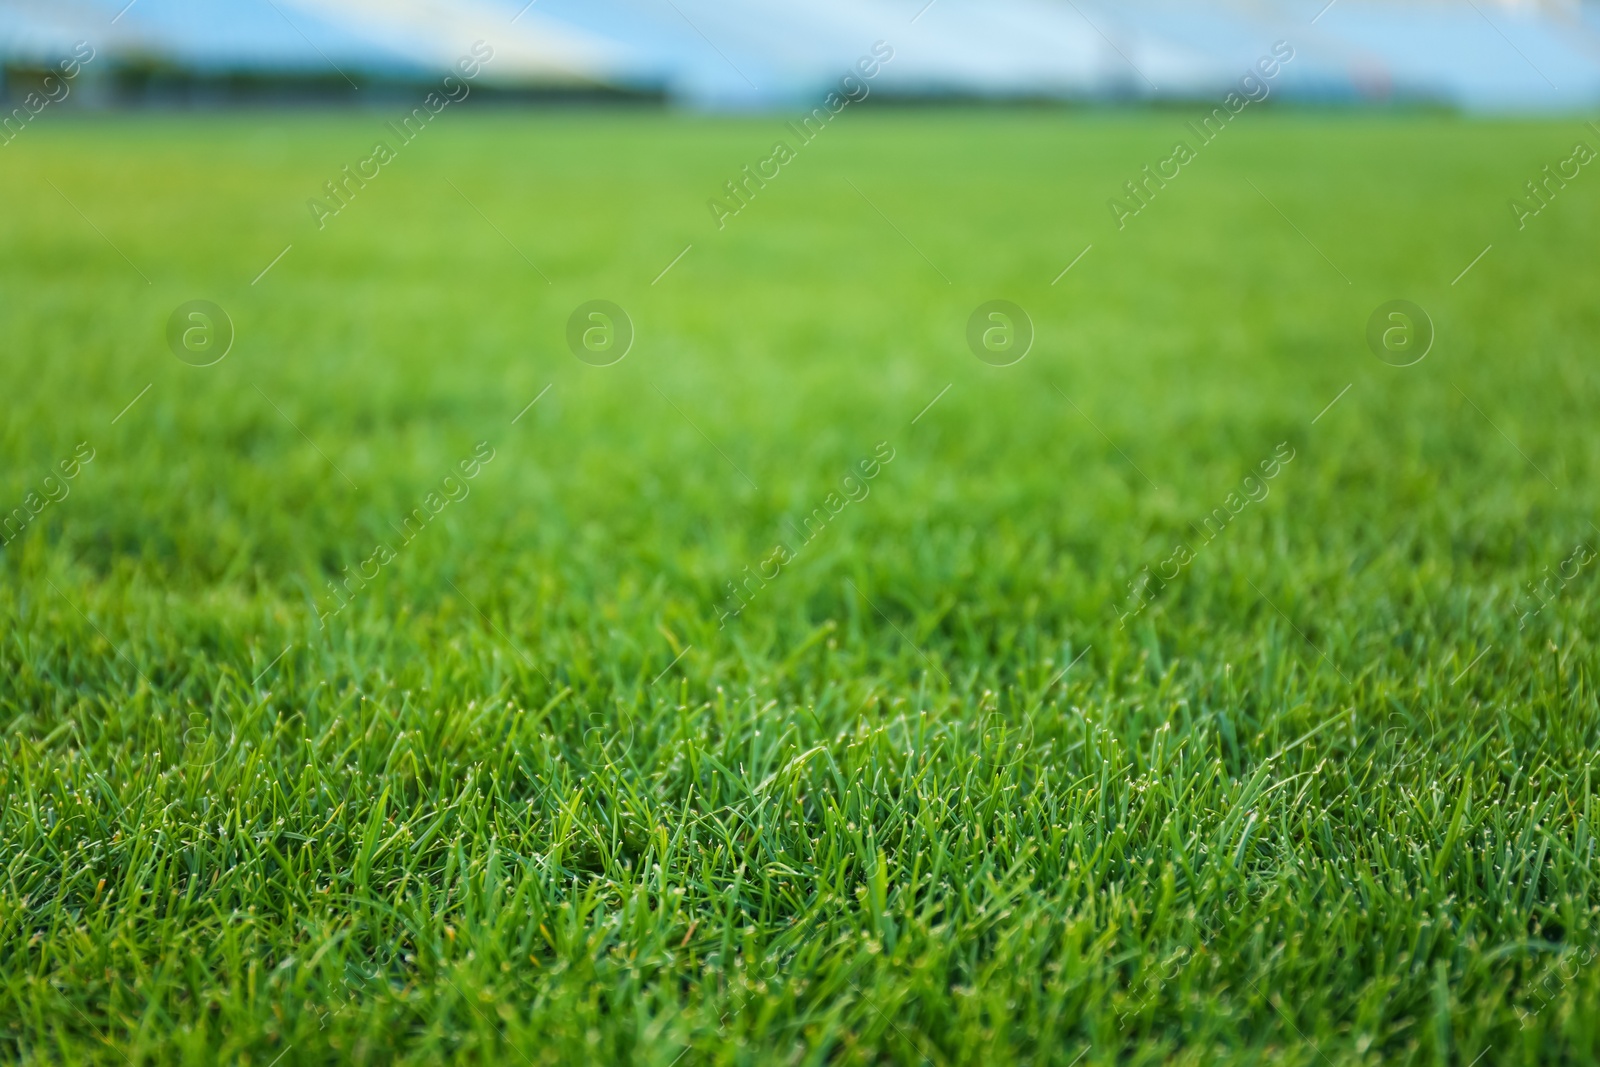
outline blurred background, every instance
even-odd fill
[[[1186,0],[817,0],[805,5],[755,0],[734,5],[694,0],[0,0],[0,94],[12,109],[81,41],[94,50],[71,88],[72,107],[213,107],[243,104],[370,102],[437,82],[475,40],[489,41],[495,56],[474,88],[508,100],[618,100],[711,111],[761,110],[815,101],[880,40],[896,55],[871,85],[874,93],[907,101],[963,99],[1086,101],[1152,101],[1212,98],[1226,92],[1274,41],[1289,41],[1296,57],[1271,86],[1274,95],[1309,103],[1422,105],[1491,113],[1549,113],[1583,109],[1600,101],[1600,3],[1571,0]]]

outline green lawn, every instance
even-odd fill
[[[0,1060],[30,1063],[983,1063],[1579,1063],[1600,1057],[1600,873],[1596,866],[1596,610],[1600,177],[1586,167],[1520,230],[1507,200],[1596,134],[1582,123],[1248,111],[1118,229],[1106,202],[1185,134],[1186,112],[848,110],[718,230],[706,201],[788,135],[781,115],[718,120],[580,109],[550,114],[447,111],[318,229],[305,202],[383,136],[386,113],[42,116],[0,156],[0,514],[28,520],[0,555]],[[1368,351],[1368,317],[1396,297],[1426,308],[1437,336],[1422,362],[1395,368]],[[168,351],[168,316],[194,298],[225,307],[237,336],[222,362],[195,368]],[[1024,307],[1037,336],[1022,362],[992,367],[967,349],[968,317],[997,297]],[[636,336],[625,359],[601,368],[567,350],[568,315],[594,298],[626,308]]]

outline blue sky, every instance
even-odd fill
[[[1277,83],[1284,95],[1355,100],[1422,96],[1480,111],[1580,110],[1600,103],[1600,4],[1482,0],[1377,3],[1372,0],[1250,0],[1093,2],[1086,0],[712,0],[292,0],[0,0],[0,55],[43,60],[85,39],[109,58],[152,58],[192,69],[342,73],[355,82],[381,75],[425,76],[441,71],[475,39],[489,39],[498,50],[488,76],[511,81],[662,89],[683,106],[738,109],[793,105],[822,93],[878,41],[887,41],[896,54],[874,85],[891,91],[1040,96],[1204,97],[1221,92],[1277,40],[1291,41],[1297,55]]]

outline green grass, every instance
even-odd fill
[[[704,202],[785,132],[779,117],[713,120],[576,111],[553,115],[451,110],[317,232],[304,201],[377,137],[384,114],[46,117],[0,153],[0,509],[9,512],[83,441],[94,455],[0,559],[0,1059],[30,1063],[1073,1063],[1578,1063],[1600,1056],[1595,650],[1597,528],[1600,178],[1587,169],[1520,232],[1505,202],[1588,133],[1581,124],[1248,112],[1119,232],[1105,202],[1183,134],[1182,113],[848,111],[718,232]],[[894,459],[733,618],[717,622],[726,594],[885,441]],[[196,297],[221,303],[238,329],[232,352],[206,369],[175,360],[162,335],[173,307]],[[1366,350],[1367,316],[1396,296],[1426,307],[1438,337],[1421,364],[1392,368]],[[1022,363],[992,368],[966,350],[967,316],[997,296],[1027,308],[1038,338]],[[623,362],[597,369],[566,351],[568,313],[596,297],[625,306],[638,336]],[[1213,541],[1193,528],[1285,441],[1294,456]],[[494,456],[408,545],[395,529],[482,441]],[[394,556],[326,627],[327,582],[383,544]],[[1130,582],[1182,543],[1194,558],[1126,624]],[[1532,617],[1525,586],[1563,565],[1578,573]]]

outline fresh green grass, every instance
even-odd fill
[[[1119,232],[1105,202],[1181,135],[1184,112],[1139,113],[848,111],[719,233],[704,201],[785,133],[779,117],[713,120],[587,112],[448,112],[319,232],[304,205],[338,169],[367,155],[385,114],[50,117],[0,153],[0,507],[9,512],[83,441],[94,458],[2,553],[0,588],[0,1060],[40,1063],[1184,1063],[1581,1063],[1600,1055],[1595,665],[1596,551],[1600,176],[1587,169],[1519,232],[1505,202],[1588,131],[1580,124],[1248,112]],[[893,461],[723,627],[718,606],[881,442]],[[1438,330],[1428,358],[1402,370],[1376,360],[1362,339],[1372,309],[1397,296],[1425,306]],[[166,350],[167,315],[195,297],[220,302],[238,329],[226,360],[195,369]],[[996,296],[1027,308],[1038,337],[1026,360],[996,369],[966,350],[967,316]],[[594,297],[625,306],[638,340],[614,367],[580,363],[562,340],[570,311]],[[482,441],[494,457],[409,545],[395,528]],[[1281,446],[1294,456],[1213,541],[1193,528]],[[323,628],[328,581],[382,544],[395,557]],[[1195,558],[1124,625],[1129,583],[1182,542]],[[1564,563],[1577,574],[1531,618],[1525,587]]]

